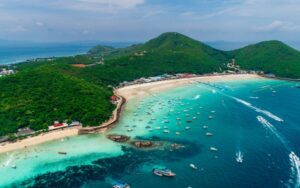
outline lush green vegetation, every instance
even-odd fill
[[[183,73],[185,72],[202,74],[204,73],[219,72],[225,69],[225,65],[228,61],[227,54],[221,51],[212,48],[202,43],[177,33],[166,33],[142,45],[137,45],[124,49],[117,49],[104,56],[106,64],[85,68],[81,73],[84,77],[95,83],[102,83],[116,85],[123,81],[130,81],[142,77],[154,76],[166,73],[172,74],[177,73]]]
[[[22,71],[15,75],[0,79],[0,116],[1,124],[0,135],[14,132],[19,128],[27,126],[35,130],[45,129],[56,120],[62,121],[65,120],[80,120],[86,125],[98,125],[109,118],[114,107],[110,102],[109,98],[112,94],[112,90],[106,87],[95,85],[69,75],[60,73],[51,67],[47,66],[43,66],[29,71]]]
[[[290,78],[300,78],[300,52],[288,46],[281,42],[277,41],[269,41],[265,42],[262,42],[254,45],[250,45],[244,48],[229,52],[229,53],[243,69],[248,70],[260,70],[266,73],[271,73],[277,75],[275,76]]]
[[[197,41],[178,33],[165,33],[144,44],[135,45],[125,48],[117,49],[105,46],[98,46],[92,49],[85,55],[80,55],[73,57],[56,58],[50,61],[29,62],[17,65],[19,71],[16,75],[0,78],[0,135],[14,132],[19,128],[28,126],[36,130],[44,129],[55,120],[78,120],[87,125],[97,125],[109,118],[114,107],[108,100],[112,94],[112,90],[108,85],[115,86],[124,81],[130,81],[138,78],[161,75],[166,73],[170,74],[187,72],[200,74],[224,71],[230,59],[235,58],[237,63],[245,70],[260,70],[283,77],[300,78],[300,53],[280,42],[274,41],[265,42],[228,52],[217,50]],[[71,66],[73,64],[85,64],[90,66],[83,68],[78,68]],[[105,64],[96,64],[101,60]]]

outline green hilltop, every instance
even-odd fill
[[[92,49],[85,55],[70,57],[56,58],[49,61],[45,60],[28,62],[17,65],[18,74],[0,78],[0,136],[10,133],[14,133],[18,128],[29,127],[35,130],[45,129],[55,120],[79,120],[85,125],[98,125],[109,118],[114,107],[109,101],[109,97],[113,94],[110,85],[116,86],[125,81],[131,81],[143,77],[155,76],[164,74],[189,73],[202,74],[216,72],[222,72],[228,70],[227,65],[232,59],[236,59],[236,63],[244,70],[256,70],[274,74],[281,77],[300,79],[300,52],[278,41],[267,41],[232,51],[223,51],[215,49],[205,44],[178,33],[167,32],[143,44],[139,44],[124,48],[114,48],[106,46],[98,46]],[[73,67],[74,64],[83,64],[87,66],[83,68]]]
[[[240,49],[229,52],[236,61],[243,69],[248,70],[260,70],[266,73],[270,73],[274,74],[279,77],[294,78],[300,78],[300,52],[294,49],[279,41],[265,41],[267,42],[262,42],[254,45],[250,45]]]

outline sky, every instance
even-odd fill
[[[11,40],[21,40],[41,42],[76,41],[96,40],[101,41],[145,41],[154,37],[164,32],[173,31],[179,32],[201,41],[258,41],[274,39],[284,41],[300,41],[300,0],[0,0],[0,39]]]

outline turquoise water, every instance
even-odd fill
[[[113,180],[121,179],[129,183],[133,187],[149,188],[154,186],[158,188],[175,187],[272,187],[300,187],[300,163],[296,155],[300,156],[300,97],[300,89],[295,87],[296,83],[273,80],[257,79],[246,81],[219,82],[206,84],[196,83],[152,95],[141,100],[136,99],[129,101],[125,107],[121,120],[109,133],[115,133],[129,135],[133,139],[142,139],[160,141],[165,144],[160,147],[149,150],[141,150],[135,149],[126,144],[118,144],[106,139],[104,135],[89,135],[73,137],[5,154],[0,155],[0,174],[2,186],[47,187],[110,187]],[[151,173],[152,166],[166,166],[170,168],[177,174],[175,178],[163,178],[155,176]],[[236,155],[239,151],[243,156],[243,163],[236,162]],[[169,146],[174,143],[184,146],[176,150]],[[68,155],[63,156],[56,153],[60,151],[67,151]],[[189,167],[190,163],[196,164],[198,171]],[[217,152],[210,151],[210,147],[218,148]],[[11,168],[12,164],[17,165],[16,169]],[[212,132],[213,136],[205,135]],[[163,133],[166,129],[170,133]],[[134,131],[128,132],[128,128]]]

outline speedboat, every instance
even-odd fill
[[[170,170],[171,169],[163,168],[153,168],[152,172],[154,172],[152,173],[158,176],[162,176],[160,177],[164,176],[169,177],[173,177],[177,175]]]
[[[130,188],[130,187],[127,183],[120,181],[116,182],[112,185],[112,188]]]
[[[214,147],[210,147],[210,150],[213,151],[218,151],[218,149]]]
[[[242,163],[243,161],[243,156],[241,152],[239,151],[240,152],[236,153],[236,159],[237,163]]]
[[[193,164],[188,165],[193,169],[197,170],[198,169],[197,166],[196,166]]]

